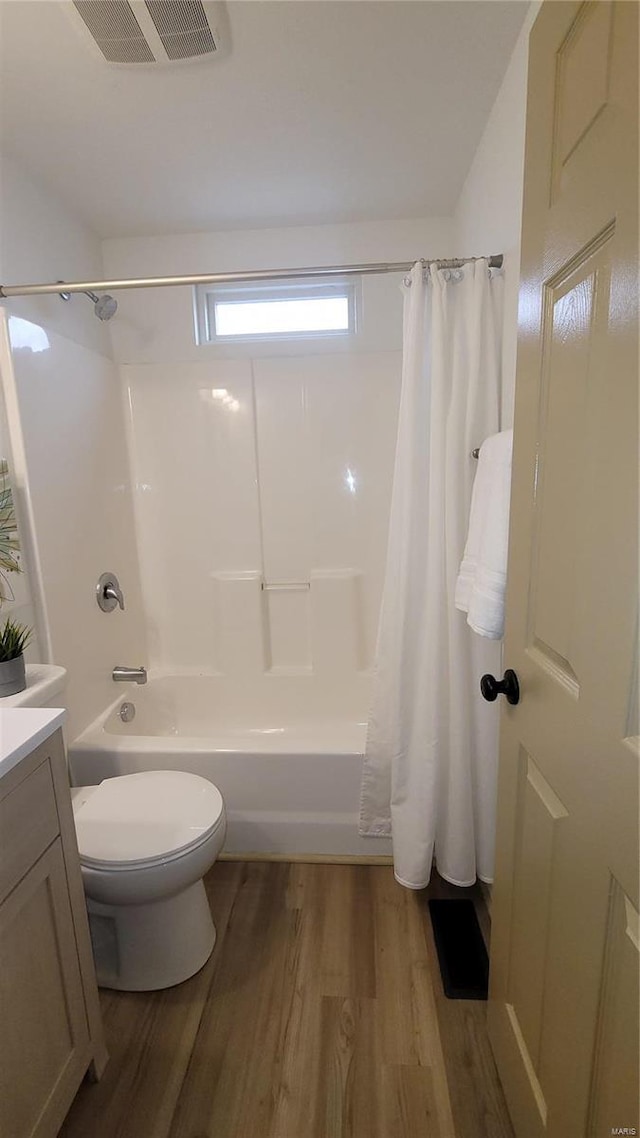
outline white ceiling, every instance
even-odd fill
[[[3,141],[103,237],[449,215],[454,207],[526,13],[528,0],[287,0],[232,0],[226,6],[225,52],[209,61],[161,69],[115,69],[96,57],[76,32],[58,0],[0,0],[0,88]]]

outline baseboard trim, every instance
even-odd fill
[[[392,857],[384,855],[362,855],[297,853],[247,852],[233,852],[231,853],[221,853],[216,860],[234,862],[272,862],[295,863],[327,864],[372,865],[389,866],[393,864]]]

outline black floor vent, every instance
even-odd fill
[[[445,996],[451,999],[470,999],[487,1000],[489,963],[486,949],[473,902],[467,899],[453,900],[440,899],[428,901]]]

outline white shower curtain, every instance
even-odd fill
[[[362,836],[392,835],[396,880],[411,889],[427,886],[434,859],[440,874],[455,885],[470,885],[477,877],[490,882],[493,871],[496,772],[498,744],[498,705],[483,702],[478,684],[482,672],[500,670],[500,644],[476,636],[454,605],[455,583],[465,543],[475,463],[471,451],[499,429],[502,276],[489,271],[487,260],[477,260],[458,270],[440,270],[417,263],[405,285],[402,387],[386,569],[378,637],[377,660],[363,774],[360,827]]]

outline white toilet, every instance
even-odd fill
[[[97,786],[72,788],[73,809],[98,982],[100,986],[128,991],[155,990],[181,983],[200,969],[211,954],[216,935],[202,878],[213,864],[223,845],[226,828],[225,806],[220,792],[210,781],[196,775],[175,771],[151,771],[106,779]]]
[[[185,772],[152,771],[106,779],[96,786],[70,788],[98,982],[103,987],[134,991],[160,989],[178,984],[198,971],[210,956],[216,935],[202,879],[216,859],[224,843],[226,828],[225,805],[220,791],[208,780]],[[3,706],[63,707],[67,670],[56,665],[27,665],[27,687],[23,692],[3,699]]]

